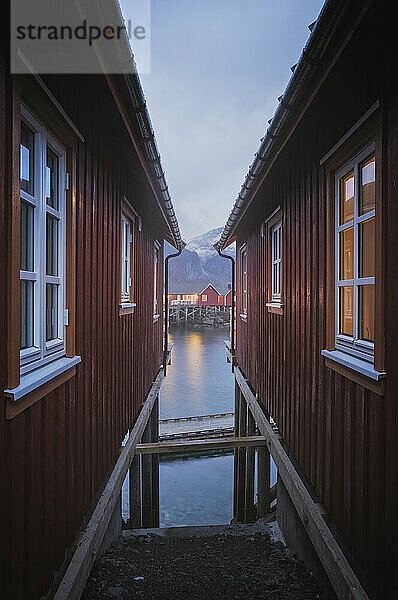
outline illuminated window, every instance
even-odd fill
[[[375,332],[375,208],[376,168],[374,152],[374,145],[371,145],[337,173],[335,181],[336,187],[335,280],[336,326],[336,347],[368,360],[373,361]]]
[[[202,295],[202,300],[203,302],[207,302],[208,297],[206,296],[208,295]]]
[[[198,295],[194,294],[190,294],[192,295],[183,295],[182,297],[182,301],[188,303],[196,303],[198,299]]]

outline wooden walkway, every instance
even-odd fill
[[[169,322],[177,325],[188,324],[195,325],[193,324],[209,326],[213,325],[224,326],[228,326],[230,322],[231,307],[227,306],[203,306],[178,304],[180,305],[175,305],[169,306]]]
[[[220,437],[234,436],[234,413],[217,413],[218,414],[192,416],[169,419],[164,419],[159,421],[159,438],[161,441],[183,439],[192,439]]]

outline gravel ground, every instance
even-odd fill
[[[153,534],[141,535],[124,534],[95,565],[81,600],[121,599],[166,600],[242,599],[247,600],[327,600],[318,583],[302,564],[289,555],[284,545],[271,539],[268,531],[230,529],[226,528],[212,535],[183,537],[166,537]]]

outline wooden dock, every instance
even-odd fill
[[[234,413],[220,413],[205,415],[200,415],[181,417],[169,419],[163,419],[159,421],[159,440],[163,441],[183,439],[187,440],[191,439],[216,438],[229,437],[234,435]]]
[[[168,311],[170,324],[181,326],[214,327],[226,328],[230,326],[231,316],[231,307],[227,306],[201,306],[193,305],[180,304],[170,306]]]

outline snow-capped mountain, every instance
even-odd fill
[[[221,227],[209,231],[202,235],[191,240],[183,251],[180,256],[174,258],[169,261],[169,293],[177,293],[186,294],[199,293],[210,283],[222,294],[227,293],[231,280],[231,261],[221,258],[212,245],[217,242],[221,234],[223,228]],[[165,254],[166,256],[176,251],[169,244],[165,243]],[[235,256],[235,244],[232,244],[224,253]]]

